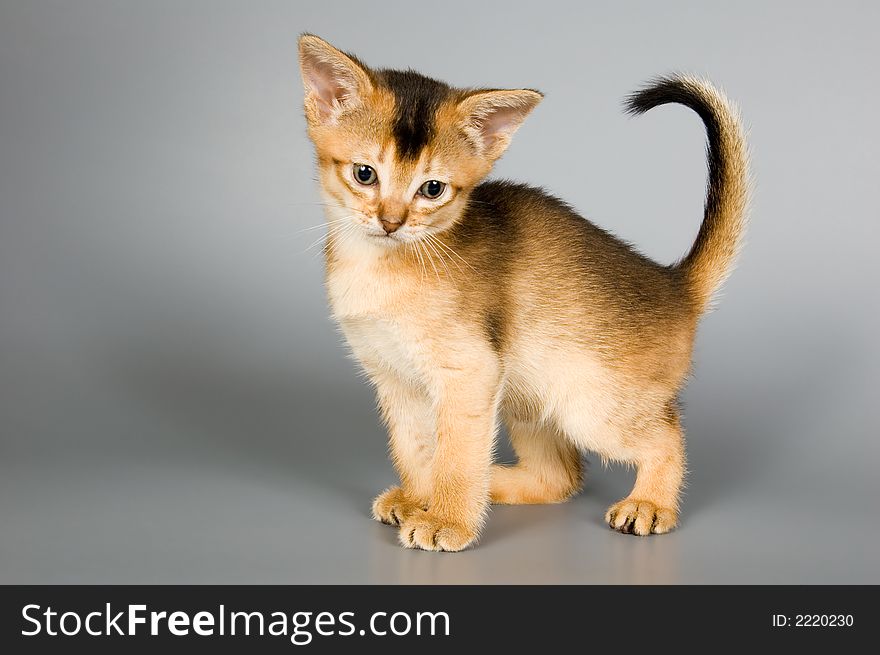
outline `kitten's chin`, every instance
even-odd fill
[[[366,233],[365,237],[368,241],[381,247],[389,248],[402,245],[406,242],[392,234],[384,234]]]
[[[399,235],[371,232],[373,231],[364,231],[355,238],[349,239],[343,244],[343,247],[350,250],[360,250],[365,254],[370,252],[377,253],[388,252],[402,247],[407,244]]]
[[[357,237],[348,240],[348,246],[352,248],[362,248],[368,251],[388,252],[397,249],[403,249],[408,246],[420,243],[424,239],[423,235],[417,233],[393,232],[388,234],[383,231],[363,230]]]

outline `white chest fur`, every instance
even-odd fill
[[[419,315],[414,306],[418,301],[418,295],[405,275],[396,276],[370,258],[365,257],[331,267],[327,279],[328,296],[334,316],[339,323],[355,356],[369,373],[381,370],[395,373],[398,377],[415,381],[424,369],[425,359],[419,336],[422,331],[414,318]]]
[[[356,318],[351,317],[340,320],[341,326],[354,355],[370,374],[382,370],[394,373],[398,378],[415,383],[420,377],[423,361],[418,345],[415,341],[407,337],[403,328],[400,324],[392,320],[371,316],[363,316]]]

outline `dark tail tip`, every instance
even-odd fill
[[[626,112],[633,115],[638,115],[644,113],[657,106],[674,103],[686,106],[697,112],[704,121],[711,116],[711,111],[700,93],[680,75],[670,75],[658,77],[650,81],[642,88],[627,96],[624,101],[624,107]]]
[[[641,89],[625,97],[624,106],[627,113],[634,115],[642,114],[655,107],[667,104],[678,104],[688,107],[696,113],[704,123],[707,135],[707,151],[709,170],[709,198],[710,202],[721,191],[723,156],[721,138],[721,116],[717,114],[703,85],[697,80],[679,75],[657,77]]]

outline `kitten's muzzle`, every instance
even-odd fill
[[[394,232],[398,229],[404,224],[405,220],[401,219],[379,218],[379,222],[386,234],[390,234]]]

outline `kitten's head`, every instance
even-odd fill
[[[415,241],[430,233],[445,230],[458,220],[472,188],[482,180],[507,147],[514,132],[543,96],[535,90],[459,90],[411,71],[373,70],[314,35],[303,35],[299,42],[300,63],[305,89],[305,109],[309,135],[316,147],[321,185],[330,209],[331,227],[385,247]]]

